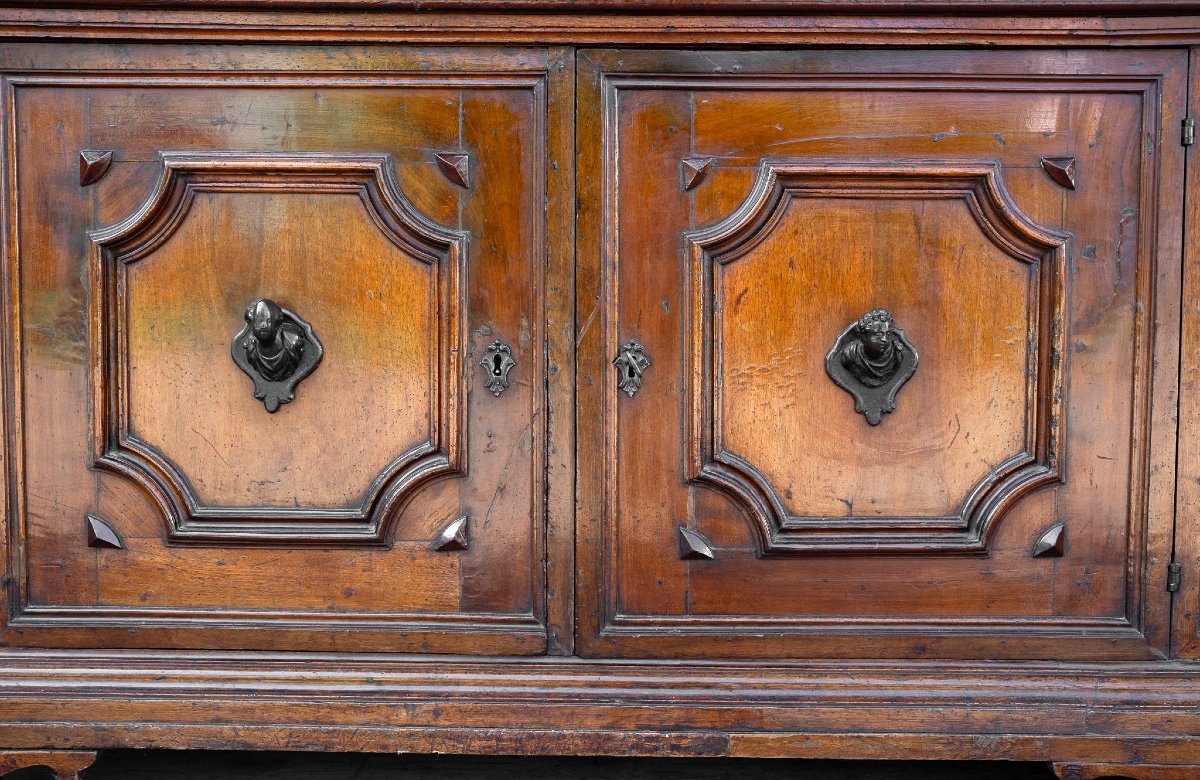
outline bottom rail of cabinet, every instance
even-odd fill
[[[5,650],[0,652],[0,745],[12,755],[63,760],[62,776],[97,748],[236,749],[531,755],[683,756],[1048,761],[1063,778],[1131,777],[1142,780],[1200,776],[1200,664],[1169,662],[1065,664],[1045,663],[885,662],[851,663],[601,661],[572,658],[466,658],[336,654],[133,651]]]

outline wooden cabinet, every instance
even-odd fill
[[[2,107],[4,600],[0,638],[0,769],[42,762],[69,776],[105,747],[1046,760],[1064,777],[1194,775],[1200,727],[1197,369],[1200,357],[1194,144],[1200,5],[1189,2],[954,3],[846,2],[538,2],[197,2],[161,6],[0,8],[0,103]]]
[[[1146,142],[1181,123],[1187,58],[1180,52],[891,52],[707,53],[606,51],[584,54],[579,101],[590,119],[579,131],[580,177],[595,202],[579,261],[596,269],[595,324],[581,344],[581,373],[604,379],[581,387],[581,418],[595,421],[581,436],[581,491],[597,518],[578,527],[588,546],[576,595],[595,617],[581,625],[581,647],[590,655],[749,657],[1153,658],[1167,652],[1167,573],[1172,533],[1174,332],[1178,321],[1182,146]],[[649,361],[640,388],[626,387],[606,364],[633,341]],[[871,332],[883,338],[876,355],[865,351]]]
[[[229,53],[166,54],[230,73],[189,75],[146,48],[131,57],[169,72],[15,77],[10,84],[10,175],[15,178],[11,289],[13,548],[20,571],[5,640],[14,645],[362,650],[525,654],[545,651],[545,404],[546,82],[520,54],[433,52],[421,55],[422,75],[415,55],[388,55],[370,67],[303,76],[276,70],[312,70],[326,54]],[[83,54],[104,69],[117,63],[111,50]]]

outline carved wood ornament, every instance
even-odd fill
[[[1076,159],[1072,157],[1042,157],[1039,162],[1045,172],[1051,180],[1068,190],[1076,190]]]
[[[689,191],[700,185],[707,177],[714,163],[714,158],[707,157],[705,158],[684,158],[680,163],[681,177],[681,184],[684,191]]]
[[[463,153],[435,153],[435,159],[439,169],[448,181],[464,189],[470,189],[470,183],[469,156]]]
[[[1059,521],[1040,535],[1034,545],[1031,553],[1034,558],[1062,557],[1065,552],[1065,524]]]
[[[469,549],[469,516],[464,515],[454,520],[445,527],[431,545],[431,549],[440,552],[447,552]]]
[[[684,560],[714,560],[715,554],[710,541],[697,531],[690,529],[681,525],[678,529],[678,536],[677,540],[680,558]]]
[[[443,228],[417,213],[398,188],[392,159],[385,155],[358,155],[214,153],[206,154],[162,152],[162,174],[151,196],[124,222],[92,233],[91,372],[94,401],[93,458],[95,467],[121,475],[143,488],[161,507],[172,540],[182,542],[291,543],[306,542],[379,544],[390,509],[432,478],[459,472],[463,433],[458,410],[467,391],[459,356],[464,353],[462,267],[465,262],[465,234]],[[193,487],[196,482],[173,462],[171,453],[147,444],[130,428],[131,402],[126,385],[130,362],[129,299],[138,289],[130,274],[131,266],[156,263],[156,253],[188,218],[197,195],[276,193],[283,187],[287,192],[332,197],[356,194],[376,227],[413,262],[433,269],[426,305],[436,306],[428,319],[433,330],[424,336],[445,356],[442,366],[430,366],[429,387],[433,402],[425,441],[399,453],[372,482],[360,506],[347,509],[265,506],[207,505]],[[323,354],[322,344],[304,318],[264,297],[239,310],[246,323],[231,345],[234,362],[255,381],[255,393],[270,413],[292,398],[294,386],[316,368]],[[264,253],[275,237],[264,235]]]
[[[106,174],[113,160],[113,150],[82,150],[79,154],[79,183],[82,188],[97,182]]]
[[[784,159],[765,159],[750,195],[728,219],[684,235],[692,263],[686,328],[690,339],[687,392],[692,420],[686,430],[688,478],[733,496],[753,520],[762,554],[794,553],[809,550],[910,553],[983,553],[994,521],[1018,499],[1038,487],[1059,481],[1065,414],[1062,401],[1065,351],[1063,283],[1066,236],[1041,228],[1022,215],[1003,189],[996,165],[970,163],[877,164],[807,164]],[[733,264],[749,262],[754,248],[777,227],[790,204],[803,209],[804,200],[840,197],[881,200],[949,200],[965,208],[983,235],[1013,261],[1032,267],[1027,341],[1037,349],[1029,358],[1027,400],[1032,410],[1024,446],[981,475],[957,513],[944,516],[821,517],[795,514],[764,473],[754,466],[754,455],[727,449],[719,409],[739,401],[722,378],[722,331],[717,316],[729,317],[730,304],[722,298],[721,275]],[[917,372],[918,352],[888,311],[877,309],[862,315],[860,310],[825,357],[827,373],[855,399],[856,407],[873,426],[892,408],[896,392]],[[919,319],[919,312],[904,312],[905,322]],[[871,334],[878,334],[880,344],[870,347]]]
[[[123,549],[124,545],[115,529],[105,519],[90,513],[85,516],[87,543],[89,547],[96,548]]]
[[[98,753],[93,751],[41,750],[0,750],[0,773],[5,775],[16,770],[35,767],[45,767],[53,772],[57,780],[79,780],[82,772],[95,763]]]

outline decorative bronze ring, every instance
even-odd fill
[[[294,313],[281,307],[272,299],[260,299],[252,303],[244,313],[245,325],[234,339],[231,349],[233,360],[254,381],[254,397],[262,400],[267,411],[274,414],[282,404],[294,400],[296,385],[314,371],[322,359],[323,348],[309,324]]]
[[[825,358],[826,371],[835,383],[855,398],[855,411],[864,415],[871,426],[881,423],[882,414],[894,412],[896,395],[915,372],[918,364],[918,353],[901,329],[897,327],[891,314],[885,309],[878,308],[867,312],[843,331]]]

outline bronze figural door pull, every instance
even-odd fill
[[[323,348],[309,324],[294,313],[269,299],[260,299],[250,305],[244,315],[246,324],[234,339],[231,349],[233,360],[254,381],[254,397],[262,400],[267,411],[274,414],[282,404],[293,401],[297,384],[312,373],[322,359]]]
[[[887,310],[879,308],[871,310],[849,325],[841,334],[825,358],[826,371],[835,383],[854,397],[856,412],[864,414],[870,426],[879,425],[884,414],[894,411],[896,395],[901,388],[915,373],[918,362],[917,351],[901,329],[896,327],[893,317]]]

